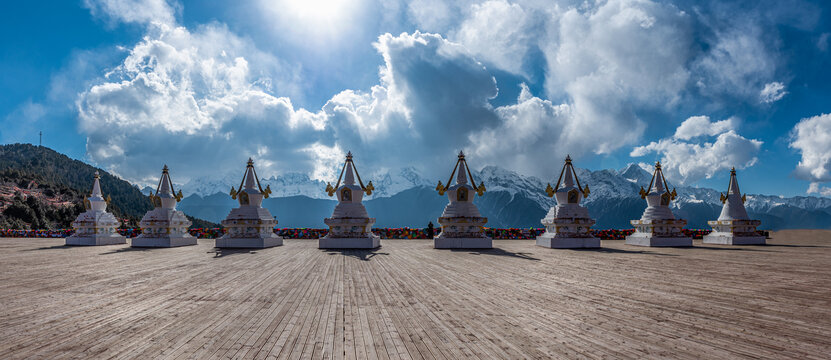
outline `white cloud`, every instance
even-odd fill
[[[810,193],[815,193],[819,194],[823,196],[831,197],[831,187],[821,186],[820,183],[812,182],[809,186],[807,193],[812,194]]]
[[[120,21],[148,24],[148,35],[132,48],[119,66],[83,92],[77,101],[81,131],[87,135],[90,158],[132,180],[156,176],[158,164],[177,157],[184,177],[204,175],[203,159],[191,159],[184,154],[197,154],[212,161],[212,170],[232,168],[252,154],[259,157],[263,176],[288,169],[325,177],[340,152],[352,150],[370,167],[414,165],[430,173],[451,154],[463,148],[482,161],[471,159],[474,164],[498,163],[533,175],[547,174],[549,154],[607,154],[640,141],[647,126],[660,125],[661,117],[641,117],[641,110],[671,111],[687,94],[696,80],[708,89],[753,86],[754,103],[776,62],[749,58],[769,55],[760,31],[736,35],[728,29],[715,29],[706,52],[697,49],[696,18],[672,5],[645,0],[611,0],[602,2],[558,4],[493,0],[479,3],[418,0],[400,8],[418,27],[447,33],[452,41],[440,35],[420,32],[381,35],[373,46],[383,59],[377,83],[337,92],[319,109],[299,109],[294,103],[299,72],[218,23],[186,30],[175,23],[176,8],[163,1],[147,1],[145,8],[127,0],[87,0],[92,12]],[[704,117],[685,121],[673,137],[642,147],[644,152],[709,154],[733,147],[748,154],[761,143],[736,135],[734,119],[712,122]],[[530,53],[545,60],[545,96],[536,96],[524,85],[516,103],[494,108],[489,102],[497,95],[497,83],[483,64],[522,76]],[[344,14],[314,14],[313,1],[286,12],[261,0],[256,8],[265,16],[325,18]],[[719,138],[701,145],[685,142],[703,136]],[[690,180],[700,177],[700,170],[684,170]],[[731,69],[750,59],[749,71]],[[341,47],[353,38],[339,31]],[[307,41],[292,32],[286,41]],[[291,22],[279,20],[275,26],[292,27]],[[733,79],[730,71],[742,72]],[[329,47],[313,46],[324,52]],[[737,159],[752,163],[747,156]]]
[[[785,85],[780,82],[772,82],[766,84],[760,93],[760,101],[764,103],[772,103],[777,101],[781,99],[788,93],[785,89]]]
[[[738,121],[732,117],[722,121],[711,122],[709,116],[693,116],[684,121],[677,129],[673,137],[677,139],[686,140],[701,136],[714,136],[735,129]]]
[[[478,58],[495,65],[499,68],[518,74],[522,72],[523,60],[531,45],[531,40],[535,39],[530,17],[520,5],[515,3],[511,4],[504,0],[493,0],[478,4],[471,5],[470,14],[460,25],[453,38],[471,51]]]
[[[175,23],[175,9],[165,0],[84,0],[84,6],[90,9],[91,13],[95,16],[107,18],[111,20],[127,23],[150,24],[155,23],[159,24],[172,25]]]
[[[801,152],[801,159],[796,167],[795,174],[798,178],[816,183],[831,181],[831,114],[822,114],[809,118],[805,118],[795,125],[791,133],[791,139],[789,146]]]
[[[195,173],[216,171],[215,167],[204,167],[209,163],[231,166],[243,163],[247,156],[279,158],[273,169],[265,166],[264,173],[273,172],[277,166],[291,164],[301,169],[311,169],[311,163],[298,155],[296,150],[304,146],[295,137],[312,137],[324,129],[319,116],[305,111],[296,111],[288,98],[276,97],[268,93],[262,84],[283,82],[262,77],[270,72],[282,74],[287,71],[278,67],[279,61],[259,51],[249,42],[232,34],[223,26],[211,25],[192,32],[182,27],[158,27],[131,49],[122,63],[97,83],[81,93],[77,101],[80,131],[87,136],[87,152],[91,159],[128,179],[139,182],[156,175],[154,170],[162,163],[169,163],[186,179]]]
[[[456,4],[452,4],[442,0],[414,0],[409,2],[407,9],[410,20],[417,25],[419,29],[427,31],[442,32],[451,26],[453,20],[458,17],[459,10]]]
[[[644,146],[638,146],[631,151],[630,156],[635,157],[641,157],[653,153],[660,155],[664,172],[670,180],[683,184],[689,184],[705,178],[710,178],[717,173],[734,167],[739,168],[746,168],[755,164],[762,142],[758,140],[745,138],[735,132],[731,125],[722,121],[711,123],[706,116],[688,118],[678,129],[675,134],[683,133],[684,137],[675,136],[671,138],[662,139]],[[682,141],[705,135],[710,137],[716,136],[715,141],[698,143]]]
[[[472,133],[468,137],[470,144],[468,154],[492,163],[535,174],[547,174],[562,165],[557,161],[547,161],[552,158],[561,159],[568,153],[578,156],[588,152],[590,144],[582,144],[570,141],[567,129],[572,126],[579,126],[568,104],[556,105],[549,101],[532,96],[527,85],[523,84],[517,104],[498,107],[496,112],[501,120],[497,126]]]
[[[564,90],[573,97],[612,96],[606,100],[593,98],[591,103],[620,102],[630,99],[649,104],[662,104],[675,101],[679,93],[685,86],[690,75],[685,66],[691,55],[692,31],[689,16],[674,6],[645,1],[613,0],[584,8],[572,8],[564,12],[557,23],[551,23],[547,40],[542,45],[551,75],[546,79],[548,92],[554,96]]]
[[[718,27],[714,28],[715,38],[708,41],[711,46],[704,56],[697,59],[693,67],[696,72],[697,83],[701,92],[709,96],[716,97],[722,94],[729,94],[736,97],[752,99],[759,95],[759,89],[775,75],[777,57],[765,44],[766,36],[759,24],[748,18],[733,22],[730,27],[722,28]]]

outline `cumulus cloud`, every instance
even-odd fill
[[[709,116],[693,116],[684,121],[676,130],[674,137],[675,138],[683,140],[689,140],[696,137],[703,136],[715,136],[736,128],[737,122],[736,118],[729,118],[721,121],[711,122]]]
[[[644,146],[639,146],[633,149],[629,156],[636,157],[642,157],[654,152],[660,156],[664,172],[669,178],[682,184],[693,183],[704,178],[710,178],[717,173],[734,167],[739,168],[746,168],[755,164],[762,141],[744,138],[733,129],[731,122],[710,122],[707,117],[700,116],[687,119],[676,131],[676,135],[680,132],[686,137],[677,137],[662,139]],[[706,136],[710,137],[715,136],[715,141],[698,143],[685,141],[697,136]],[[714,133],[713,129],[718,129],[718,133]]]
[[[178,162],[184,178],[205,175],[216,169],[230,169],[253,154],[265,176],[286,171],[302,171],[324,179],[345,151],[353,150],[367,168],[404,164],[417,166],[430,176],[458,150],[465,149],[483,165],[497,163],[525,173],[544,175],[551,169],[546,163],[551,154],[565,155],[608,154],[640,142],[647,126],[662,125],[659,117],[641,117],[641,109],[671,111],[696,83],[707,89],[753,86],[753,102],[775,67],[775,61],[748,64],[750,70],[730,78],[747,56],[769,56],[761,30],[744,35],[723,29],[713,30],[705,51],[698,49],[696,17],[670,4],[644,0],[613,0],[595,3],[552,4],[548,2],[492,0],[480,3],[416,0],[401,8],[419,28],[440,31],[446,35],[420,32],[380,35],[373,46],[383,60],[376,83],[366,88],[341,90],[318,109],[299,108],[292,103],[298,71],[217,23],[186,29],[175,22],[176,7],[162,0],[86,0],[92,13],[118,21],[148,25],[146,38],[129,48],[121,64],[82,92],[77,101],[81,130],[86,136],[90,158],[133,181],[155,177],[159,162]],[[672,137],[635,149],[642,153],[717,155],[719,151],[735,150],[742,155],[733,162],[750,165],[761,143],[735,134],[735,119],[712,122],[706,117],[693,117],[684,122]],[[516,102],[498,107],[491,104],[499,89],[488,67],[522,75],[530,53],[545,63],[544,94],[533,94],[524,83]],[[684,173],[689,182],[710,173],[688,168]],[[698,145],[689,140],[716,137]],[[211,159],[212,169],[204,169],[205,159]]]
[[[522,88],[516,104],[499,107],[496,112],[501,120],[497,126],[472,133],[468,137],[470,143],[469,154],[493,163],[511,167],[526,172],[546,174],[561,165],[558,161],[547,161],[552,158],[560,159],[570,152],[585,151],[571,142],[569,138],[567,128],[576,125],[570,105],[564,104],[556,105],[549,101],[533,96],[526,84],[521,84]],[[538,154],[545,154],[543,162]]]
[[[267,90],[267,85],[281,82],[259,76],[275,67],[280,61],[259,51],[249,42],[232,34],[224,26],[210,25],[193,32],[181,27],[158,27],[132,48],[122,62],[97,83],[81,93],[77,100],[80,131],[87,135],[87,152],[91,159],[128,179],[141,182],[156,175],[153,170],[166,161],[184,174],[207,173],[205,163],[212,162],[228,165],[244,162],[247,156],[281,158],[274,166],[292,164],[301,169],[310,169],[309,160],[298,156],[298,150],[304,146],[295,139],[302,136],[310,137],[322,131],[324,125],[319,115],[294,109],[289,99],[271,95]]]
[[[809,118],[804,118],[797,123],[791,132],[789,146],[800,151],[801,155],[801,159],[796,167],[795,174],[798,178],[816,183],[827,182],[831,181],[831,114],[822,114]],[[818,184],[812,184],[809,192],[820,192]]]
[[[143,182],[155,178],[160,163],[168,163],[184,179],[227,171],[241,165],[251,155],[257,160],[259,174],[266,176],[287,171],[305,172],[317,177],[329,176],[346,150],[353,150],[367,168],[375,166],[432,164],[452,157],[456,150],[468,147],[468,134],[498,124],[500,117],[488,101],[497,94],[495,79],[463,46],[433,34],[420,33],[380,36],[374,46],[385,62],[379,73],[379,83],[368,92],[345,90],[333,96],[321,109],[312,111],[294,107],[289,98],[274,96],[268,86],[272,78],[262,78],[262,73],[271,58],[222,26],[211,25],[193,32],[181,27],[155,29],[131,49],[120,65],[79,95],[77,102],[81,132],[87,136],[88,157],[131,181]],[[424,170],[442,172],[428,165]]]
[[[547,78],[547,88],[550,94],[557,94],[564,90],[574,97],[583,96],[609,95],[614,96],[608,101],[619,101],[626,98],[654,104],[674,101],[687,82],[689,73],[685,66],[691,55],[691,21],[688,15],[674,6],[647,1],[617,1],[613,0],[584,8],[571,8],[563,13],[558,23],[550,29],[549,42],[543,45],[549,70],[554,75]],[[602,99],[593,99],[593,102],[603,103]]]
[[[462,22],[453,38],[472,51],[477,58],[493,64],[502,69],[515,73],[521,73],[524,58],[531,45],[531,41],[534,37],[530,15],[518,4],[511,4],[504,0],[494,0],[472,5],[470,10],[471,14]]]
[[[787,93],[785,90],[785,85],[780,82],[772,82],[766,84],[760,93],[760,101],[764,103],[772,103],[777,101],[783,98]]]

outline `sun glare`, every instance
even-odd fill
[[[274,10],[279,13],[280,17],[297,29],[301,29],[308,33],[313,34],[331,36],[341,31],[345,21],[349,19],[352,14],[355,7],[359,5],[360,1],[340,0],[281,0]]]

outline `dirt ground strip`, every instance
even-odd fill
[[[434,250],[430,240],[383,240],[380,250],[320,251],[315,240],[287,240],[282,247],[257,250],[214,250],[214,240],[200,240],[198,246],[164,249],[134,249],[124,245],[93,247],[64,247],[62,239],[0,239],[0,358],[187,358],[326,359],[595,358],[828,358],[831,354],[831,231],[778,231],[767,246],[723,246],[696,244],[694,248],[642,248],[623,245],[623,241],[604,241],[600,250],[553,250],[534,246],[533,240],[496,240],[492,251]]]

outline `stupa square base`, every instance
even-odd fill
[[[283,238],[278,236],[272,237],[239,238],[226,237],[227,235],[216,240],[215,248],[266,248],[279,246],[283,246]]]
[[[463,238],[441,237],[436,237],[434,240],[434,249],[489,249],[493,248],[491,238],[484,237],[480,238]]]
[[[735,245],[766,245],[766,238],[763,236],[740,236],[730,233],[718,232],[714,232],[704,236],[702,242],[706,244]]]
[[[197,238],[192,236],[174,236],[170,237],[158,238],[142,237],[138,237],[131,239],[131,247],[157,247],[161,248],[166,247],[170,247],[189,246],[197,244]]]
[[[71,246],[90,246],[111,245],[115,245],[126,244],[126,237],[118,235],[110,235],[100,234],[102,235],[82,236],[84,237],[76,236],[71,236],[66,238],[66,245]]]
[[[542,247],[559,249],[578,248],[601,248],[601,242],[599,238],[593,237],[557,237],[553,235],[544,234],[536,238],[536,245]]]
[[[656,247],[689,247],[693,246],[692,238],[683,236],[672,237],[666,236],[658,236],[648,233],[636,233],[626,237],[625,244],[637,246]]]
[[[376,236],[371,237],[351,238],[330,238],[324,237],[319,239],[319,249],[374,249],[380,247],[380,237]]]

